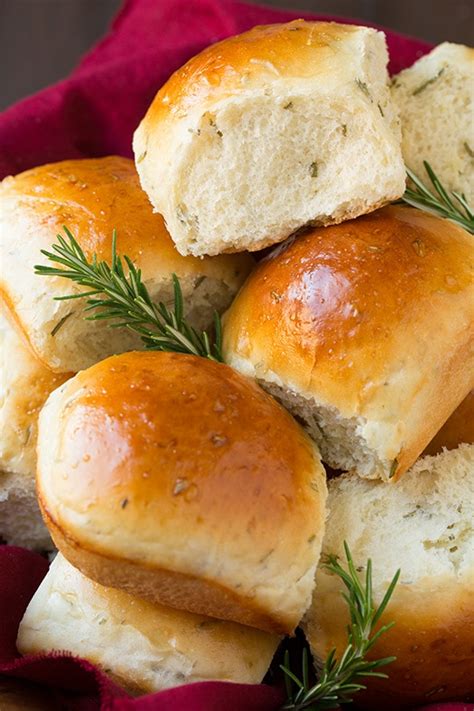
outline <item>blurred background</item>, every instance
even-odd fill
[[[0,0],[0,110],[20,99],[67,75],[81,56],[105,31],[112,18],[122,4],[122,0]],[[285,8],[352,17],[375,22],[397,31],[437,43],[445,40],[474,45],[474,0],[296,0],[266,0],[266,4]]]

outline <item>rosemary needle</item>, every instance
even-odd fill
[[[93,314],[85,317],[89,320],[112,320],[111,326],[116,328],[125,327],[138,334],[147,349],[193,354],[219,362],[223,361],[221,350],[222,330],[219,315],[214,313],[215,337],[213,341],[205,330],[199,334],[187,321],[184,315],[183,295],[178,277],[173,273],[174,304],[171,310],[162,302],[155,304],[142,280],[141,272],[127,256],[118,256],[116,249],[116,231],[113,232],[111,264],[104,260],[98,260],[96,254],[89,260],[68,228],[64,227],[65,236],[57,234],[57,243],[52,245],[51,251],[41,250],[42,254],[51,262],[58,266],[35,265],[35,274],[65,278],[87,288],[86,291],[54,298],[58,300],[77,299],[86,299],[85,312]]]
[[[331,650],[323,664],[317,683],[309,686],[309,665],[307,648],[303,651],[301,680],[291,669],[289,651],[285,653],[284,664],[280,666],[284,673],[287,696],[287,701],[280,709],[296,711],[319,711],[338,708],[340,704],[352,702],[352,695],[367,687],[360,681],[364,677],[388,677],[378,669],[394,661],[396,657],[387,657],[379,659],[367,659],[367,654],[379,637],[392,627],[394,623],[386,624],[374,631],[392,595],[400,574],[398,570],[390,583],[380,604],[375,608],[372,595],[372,565],[369,559],[366,569],[365,582],[359,579],[348,545],[344,541],[344,546],[348,569],[343,568],[335,556],[328,556],[322,567],[340,578],[346,589],[343,595],[349,609],[350,617],[347,645],[341,657],[337,658],[335,649]]]
[[[424,160],[424,166],[433,190],[427,187],[411,170],[407,169],[408,176],[412,182],[413,186],[407,188],[401,200],[407,204],[430,213],[447,219],[463,228],[474,235],[474,208],[469,206],[464,195],[453,191],[449,191],[445,188],[428,162]]]

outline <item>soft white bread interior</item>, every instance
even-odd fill
[[[449,449],[455,449],[459,444],[463,443],[474,444],[474,391],[473,389],[448,419],[440,430],[426,448],[424,454],[434,455],[440,453],[444,448]]]
[[[447,221],[409,207],[391,206],[341,225],[314,229],[276,248],[249,277],[225,317],[223,351],[226,362],[243,373],[256,378],[264,388],[273,394],[298,418],[318,444],[323,460],[335,469],[354,470],[363,478],[396,478],[408,469],[474,385],[474,284],[472,268],[472,235]]]
[[[254,262],[249,255],[224,256],[213,259],[183,258],[175,249],[160,215],[154,214],[146,196],[141,189],[133,162],[121,157],[66,161],[39,167],[5,179],[0,185],[0,256],[2,267],[0,278],[0,294],[37,355],[52,369],[59,372],[80,370],[111,354],[143,347],[139,338],[126,329],[109,329],[102,321],[84,321],[83,301],[55,301],[53,297],[88,291],[65,278],[36,276],[33,265],[49,263],[39,250],[50,250],[64,224],[69,228],[89,259],[96,253],[98,258],[110,261],[113,229],[117,229],[117,251],[126,255],[142,270],[142,277],[152,299],[170,304],[173,299],[172,272],[180,278],[186,311],[191,323],[199,329],[206,328],[212,323],[214,310],[222,312],[228,305]]]
[[[35,486],[37,426],[39,412],[49,394],[72,374],[54,374],[41,363],[6,318],[0,310],[0,358],[1,366],[0,389],[0,539],[8,543],[41,550],[51,548],[52,544],[47,530],[43,523],[37,503]]]
[[[156,210],[163,214],[172,237],[180,253],[198,255],[257,249],[279,242],[306,223],[329,225],[363,214],[401,196],[405,185],[405,172],[401,154],[398,117],[391,100],[386,67],[388,58],[384,33],[365,27],[298,20],[290,23],[258,27],[207,48],[181,68],[163,85],[134,136],[134,155],[142,184]]]
[[[347,541],[355,563],[364,575],[364,567],[370,557],[373,567],[374,601],[379,604],[395,570],[401,569],[400,580],[381,622],[395,621],[395,626],[380,638],[371,653],[376,658],[395,655],[397,659],[384,670],[389,676],[389,680],[363,679],[369,690],[360,695],[361,707],[377,709],[400,709],[443,700],[464,700],[474,693],[474,445],[462,445],[457,449],[444,452],[437,456],[420,458],[408,473],[392,486],[362,480],[354,475],[345,474],[329,482],[329,513],[322,555],[335,554],[344,558],[343,541]],[[346,629],[349,619],[340,579],[319,568],[317,574],[313,602],[303,626],[316,658],[324,658],[333,646],[341,654],[347,642]]]
[[[39,430],[37,486],[41,509],[56,545],[69,561],[92,579],[169,606],[278,632],[292,632],[309,605],[324,531],[326,487],[325,475],[316,446],[285,410],[254,383],[224,365],[203,358],[172,353],[134,352],[109,358],[78,374],[51,395],[42,411]]]
[[[392,97],[400,112],[402,131],[402,152],[407,166],[429,185],[423,161],[428,161],[445,187],[465,195],[469,204],[474,206],[474,48],[446,42],[436,47],[432,52],[418,60],[415,64],[394,77],[392,85]]]
[[[129,692],[142,694],[197,681],[216,680],[259,684],[266,673],[279,642],[279,637],[255,629],[175,610],[137,598],[123,591],[105,587],[88,579],[59,553],[53,562],[48,573],[32,599],[20,624],[17,642],[18,649],[22,654],[66,651],[83,658],[98,666]]]
[[[26,478],[22,475],[0,471],[0,543],[6,543],[10,545],[16,545],[39,551],[51,551],[54,547],[47,529],[44,524],[37,503],[34,477]]]

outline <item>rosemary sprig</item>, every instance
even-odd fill
[[[401,199],[405,203],[435,215],[443,217],[460,226],[474,235],[474,209],[469,206],[464,195],[456,192],[446,190],[428,162],[424,161],[424,166],[434,190],[433,193],[411,170],[407,169],[407,173],[414,187],[407,187],[405,192]]]
[[[162,302],[156,304],[152,300],[141,276],[141,272],[127,256],[118,256],[116,249],[116,231],[113,232],[111,264],[94,256],[89,261],[80,246],[69,230],[64,226],[65,236],[57,234],[57,243],[52,245],[52,251],[41,250],[42,254],[58,266],[35,265],[35,274],[67,278],[89,290],[82,292],[54,298],[58,300],[86,299],[85,312],[93,312],[86,320],[112,320],[110,326],[114,328],[126,327],[140,336],[147,349],[191,354],[222,362],[221,343],[222,336],[221,323],[218,314],[214,313],[215,337],[213,342],[206,332],[199,333],[185,320],[182,291],[178,277],[173,273],[174,295],[174,304],[171,310]]]
[[[338,708],[340,704],[351,703],[353,694],[367,687],[360,681],[364,677],[372,677],[387,678],[386,674],[377,670],[394,661],[396,657],[389,657],[373,660],[366,659],[366,655],[382,634],[391,628],[394,623],[385,624],[374,632],[375,628],[387,606],[399,578],[400,570],[395,574],[378,608],[374,606],[372,594],[372,567],[370,559],[367,563],[365,582],[360,582],[348,545],[344,541],[344,546],[347,563],[347,570],[340,565],[336,556],[329,556],[323,565],[328,571],[341,579],[346,589],[343,596],[348,606],[350,614],[347,646],[341,657],[337,660],[335,648],[330,651],[320,672],[318,682],[311,687],[309,683],[309,666],[307,649],[303,650],[302,669],[302,679],[293,673],[290,667],[289,652],[285,653],[284,663],[281,668],[285,675],[287,701],[281,709],[297,711],[319,711]]]

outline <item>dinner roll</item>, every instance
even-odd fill
[[[461,45],[446,42],[438,46],[429,54],[421,58],[411,67],[403,71],[394,78],[392,86],[392,99],[399,108],[402,124],[402,149],[405,162],[422,180],[430,184],[423,163],[428,161],[445,187],[465,194],[469,204],[474,205],[474,49]]]
[[[251,275],[227,314],[224,323],[224,357],[229,364],[246,375],[253,376],[300,420],[320,447],[322,457],[332,468],[355,471],[362,477],[387,479],[401,475],[414,461],[474,384],[474,283],[472,277],[472,237],[454,224],[410,207],[393,206],[338,226],[314,229],[276,249]]]
[[[367,559],[373,560],[373,602],[379,604],[395,571],[401,569],[400,580],[382,618],[382,623],[395,622],[394,627],[381,636],[371,652],[372,659],[395,655],[397,660],[383,669],[389,676],[388,680],[365,678],[361,680],[369,689],[356,698],[363,708],[399,710],[444,700],[465,700],[474,693],[474,445],[461,445],[458,449],[419,459],[402,480],[389,487],[379,482],[368,482],[348,473],[329,482],[329,515],[322,553],[343,556],[343,540],[347,541],[355,563],[363,576]],[[349,622],[347,605],[341,594],[343,590],[340,579],[321,568],[317,573],[312,605],[306,617],[304,628],[316,659],[324,658],[334,646],[340,656],[347,643],[346,627]]]
[[[28,607],[19,628],[17,643],[19,651],[24,654],[51,652],[57,650],[70,652],[85,659],[98,666],[120,685],[132,693],[144,694],[196,681],[215,680],[249,683],[259,683],[266,673],[279,642],[278,636],[229,622],[225,622],[171,609],[133,596],[123,591],[103,586],[90,580],[58,554]]]
[[[456,448],[460,443],[474,443],[474,390],[472,390],[446,422],[426,448],[423,453],[433,455],[441,452],[443,448],[452,449]]]
[[[51,548],[51,541],[40,514],[36,498],[35,485],[37,422],[39,412],[49,394],[73,374],[54,374],[40,362],[0,311],[0,340],[1,362],[0,395],[0,539],[8,543],[41,550]]]
[[[285,410],[256,385],[226,366],[200,357],[169,353],[133,352],[108,359],[80,373],[51,396],[41,414],[37,481],[41,508],[56,545],[70,562],[91,579],[170,606],[278,632],[292,632],[309,604],[324,529],[326,486],[324,471],[315,445]]]
[[[368,27],[298,20],[290,23],[261,26],[207,48],[172,75],[158,93],[134,136],[134,154],[142,185],[155,208],[163,214],[173,240],[181,254],[203,255],[257,249],[279,242],[304,224],[333,224],[363,214],[403,195],[405,184],[405,170],[401,154],[398,115],[391,100],[386,67],[388,58],[384,34]]]
[[[127,255],[141,268],[143,280],[153,300],[171,303],[173,298],[172,272],[180,278],[187,314],[192,324],[199,329],[209,327],[215,309],[220,312],[228,306],[253,262],[248,255],[201,260],[181,257],[176,251],[160,216],[154,214],[142,190],[132,161],[117,156],[97,159],[66,161],[33,169],[14,177],[6,178],[0,185],[0,257],[2,265],[0,293],[39,358],[52,369],[58,372],[82,369],[111,354],[141,347],[140,338],[124,328],[111,330],[101,321],[84,321],[83,301],[54,301],[52,297],[88,291],[67,279],[34,275],[34,265],[49,263],[39,250],[50,250],[64,224],[71,230],[89,259],[95,253],[99,259],[111,260],[112,232],[116,228],[118,253]]]

